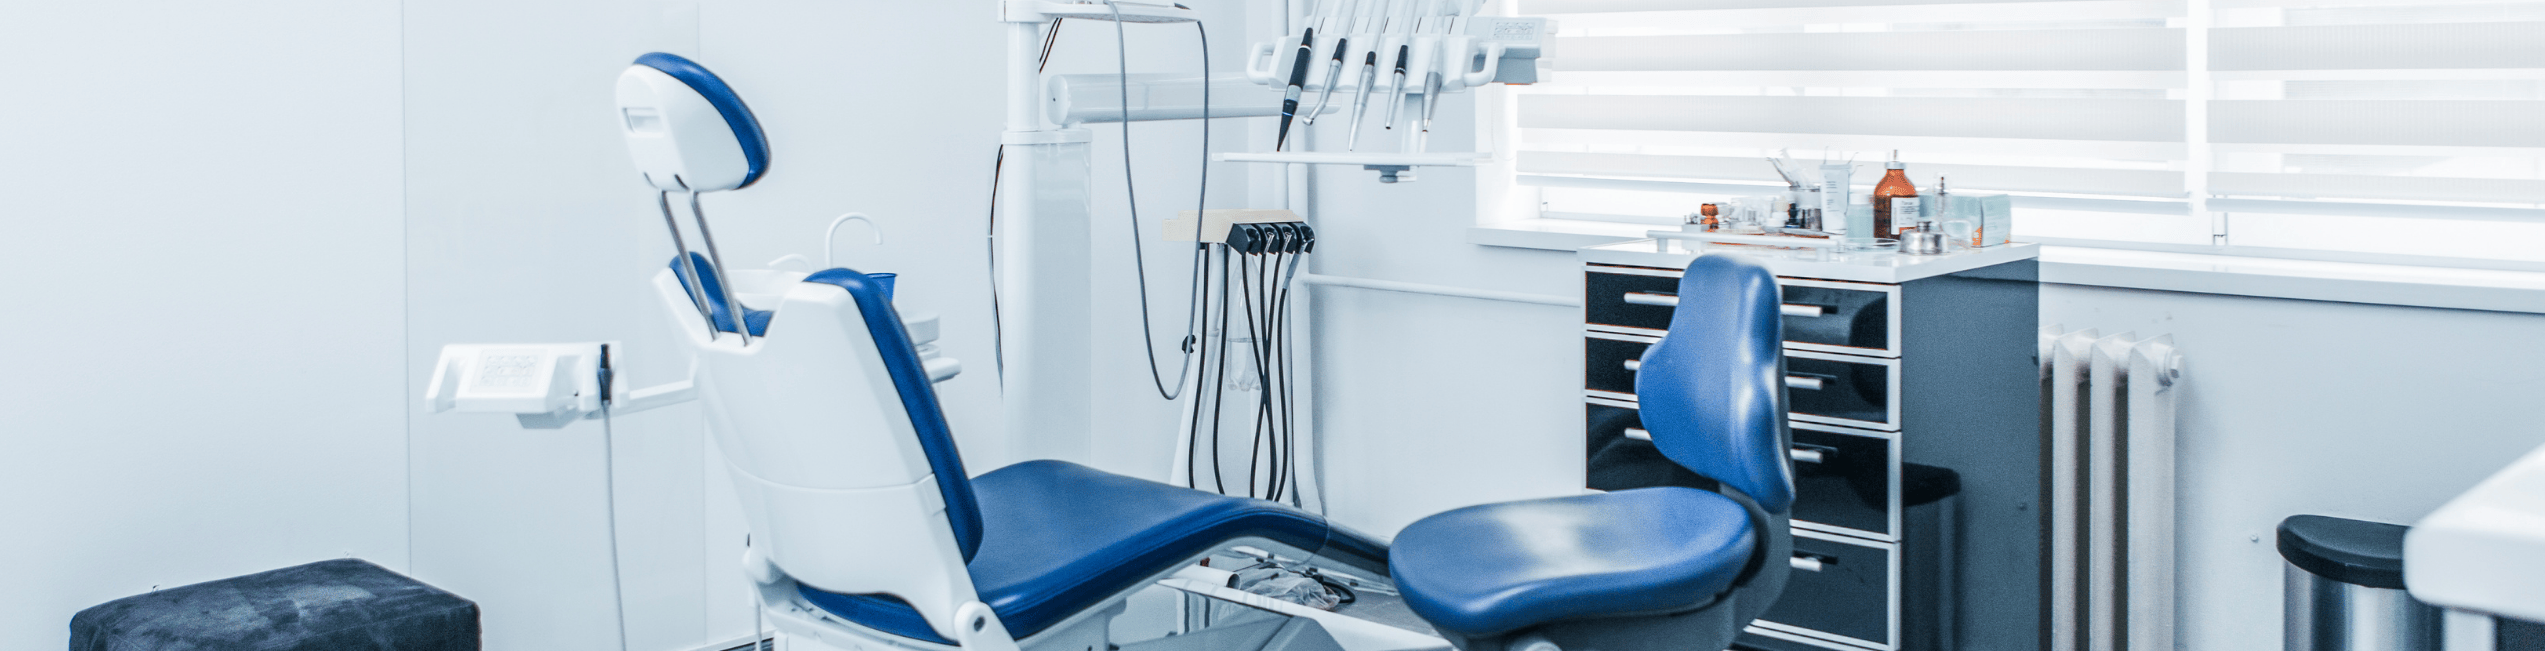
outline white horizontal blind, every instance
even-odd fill
[[[2448,220],[2462,220],[2530,242],[2545,238],[2545,1],[2385,0],[2065,0],[1932,2],[1916,0],[1507,0],[1516,13],[1553,18],[1558,28],[1544,83],[1514,89],[1515,184],[1535,191],[1542,216],[1662,222],[1715,197],[1768,193],[1782,185],[1760,153],[1784,148],[1803,158],[1855,155],[1858,185],[1871,185],[1882,153],[1900,149],[1921,192],[1946,175],[1956,191],[2017,194],[2019,238],[2358,252],[2504,260],[2545,260],[2507,245],[2468,248]]]
[[[2361,250],[2426,255],[2539,260],[2534,242],[2545,235],[2545,2],[2470,2],[2439,0],[2216,0],[2209,61],[2216,87],[2209,134],[2215,156],[2209,181],[2213,208],[2229,214],[2236,243],[2275,247]]]
[[[1856,183],[1868,186],[1881,175],[1880,157],[1898,149],[1922,192],[1946,176],[1956,191],[2023,193],[2026,215],[2051,214],[2089,226],[2088,236],[2188,242],[2207,240],[2207,223],[2192,217],[2187,187],[2184,2],[2105,0],[1938,3],[1866,0],[1517,0],[1516,10],[1558,21],[1547,82],[1517,90],[1517,183],[1537,188],[1547,216],[1656,222],[1692,211],[1694,204],[1722,196],[1767,193],[1783,185],[1761,151],[1781,148],[1808,159],[1853,157],[1859,165]]]

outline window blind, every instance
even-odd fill
[[[2545,261],[2524,243],[2545,235],[2545,2],[2469,2],[2442,0],[2216,0],[2208,63],[2217,89],[2210,107],[2210,207],[2229,216],[2231,238],[2243,244]],[[2505,237],[2463,238],[2480,230]],[[2426,235],[2450,231],[2456,241]]]
[[[2545,238],[2545,1],[2381,0],[2062,0],[1933,2],[1929,0],[1506,0],[1510,12],[1554,18],[1558,31],[1543,84],[1513,88],[1504,112],[1515,152],[1511,184],[1534,193],[1540,216],[1663,223],[1714,197],[1768,193],[1783,185],[1761,154],[1782,149],[1802,159],[1854,157],[1859,186],[1870,187],[1887,152],[1898,149],[1922,193],[1945,176],[1955,191],[2016,194],[2019,238],[2120,245],[2233,246],[2545,261],[2545,257],[2505,246],[2467,248],[2428,220],[2465,220]]]

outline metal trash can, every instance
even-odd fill
[[[2284,648],[2289,651],[2438,651],[2442,646],[2443,611],[2407,595],[2403,578],[2403,542],[2407,526],[2311,515],[2287,517],[2277,528],[2277,548],[2289,564],[2285,570]]]

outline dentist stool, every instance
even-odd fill
[[[1412,524],[1393,540],[1390,571],[1409,607],[1464,651],[1554,651],[1560,649],[1611,651],[1723,649],[1781,594],[1792,554],[1788,525],[1793,494],[1784,393],[1779,289],[1765,266],[1740,256],[1713,254],[1692,261],[1677,290],[1682,298],[1664,339],[1646,351],[1635,387],[1644,423],[1661,453],[1688,470],[1719,483],[1716,491],[1663,487],[1475,506],[1441,513]]]

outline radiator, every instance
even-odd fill
[[[2175,448],[2176,405],[2183,360],[2167,336],[2139,340],[2132,332],[2102,337],[2094,330],[2070,331],[2049,325],[2039,333],[2044,429],[2049,444],[2050,644],[2051,651],[2173,651],[2175,643]]]

